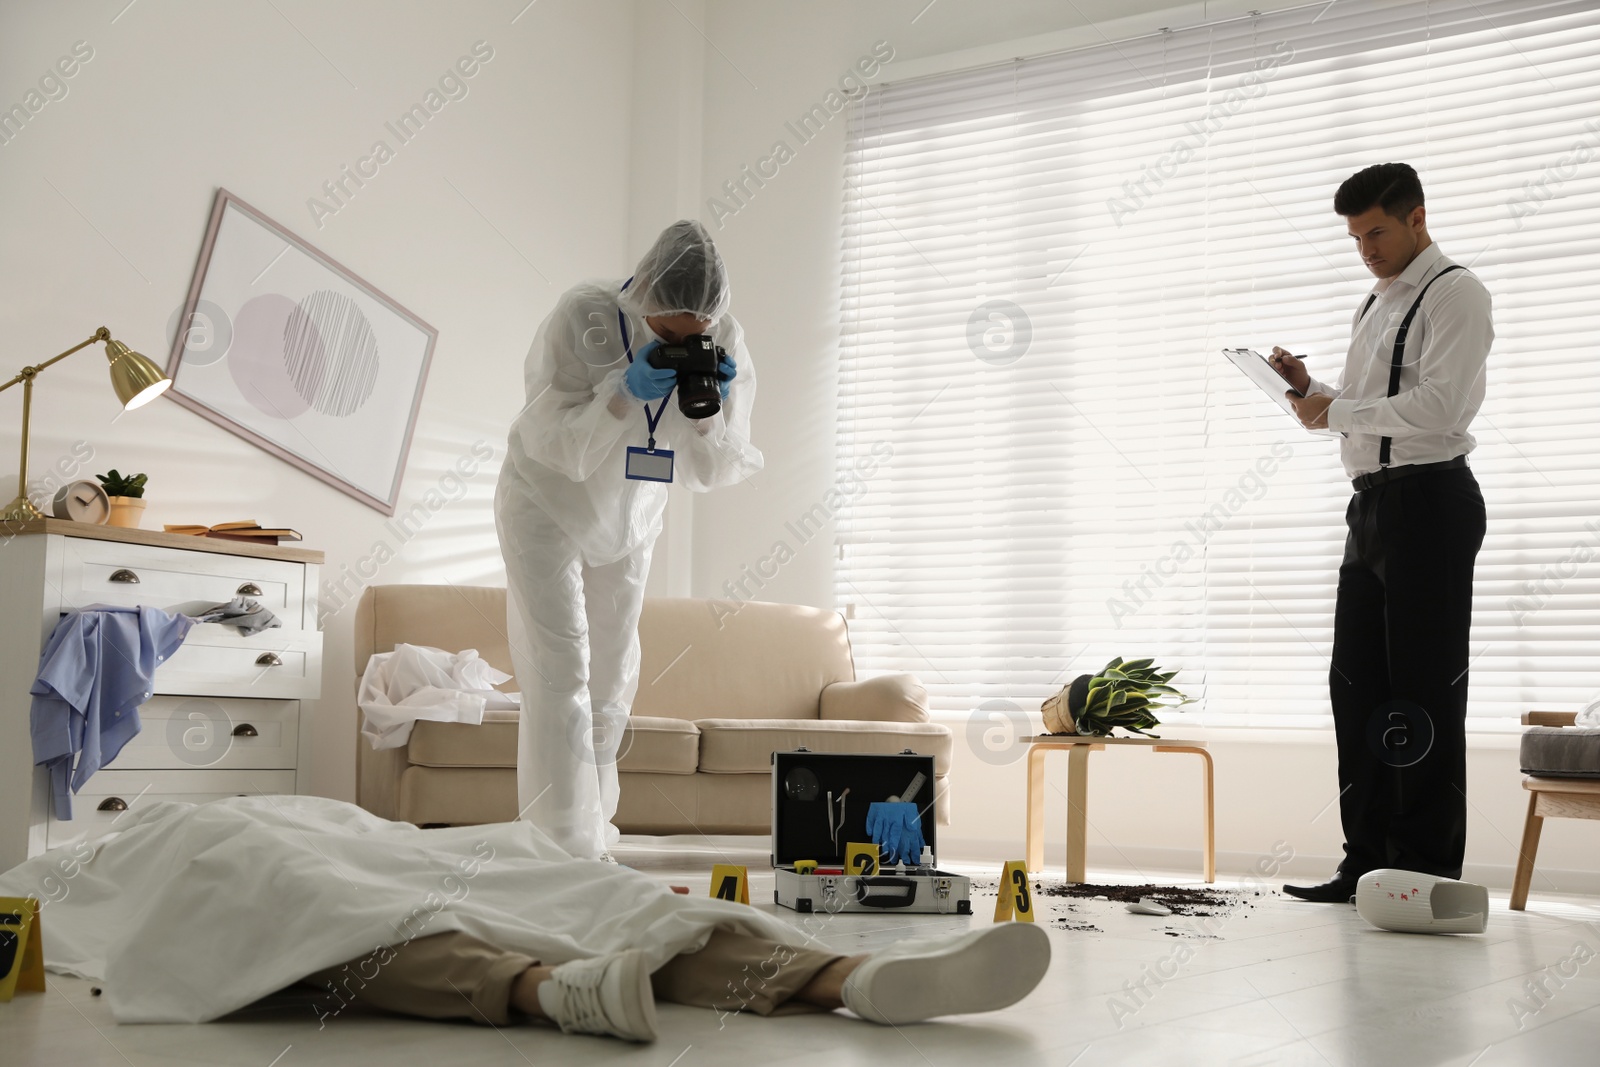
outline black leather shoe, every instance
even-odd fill
[[[1283,892],[1303,900],[1322,903],[1353,903],[1357,887],[1356,881],[1337,877],[1331,881],[1313,886],[1303,886],[1283,885]]]

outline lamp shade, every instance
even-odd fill
[[[105,344],[113,386],[126,411],[142,406],[162,394],[171,384],[171,380],[148,358],[113,339],[107,339]]]

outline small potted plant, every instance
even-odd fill
[[[1050,733],[1107,736],[1118,726],[1145,737],[1145,730],[1160,724],[1154,713],[1158,709],[1176,708],[1193,701],[1168,684],[1178,671],[1162,672],[1153,667],[1153,660],[1149,658],[1125,662],[1119,656],[1111,661],[1095,675],[1082,675],[1041,705],[1045,726]]]
[[[114,468],[106,474],[96,475],[109,497],[110,511],[107,525],[128,528],[139,528],[145,503],[142,497],[147,478],[145,473],[123,476]]]

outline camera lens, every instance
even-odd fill
[[[720,409],[720,389],[718,381],[714,376],[679,371],[678,380],[678,397],[680,409],[685,416],[692,419],[703,419],[716,415]]]

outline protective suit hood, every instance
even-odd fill
[[[715,324],[727,311],[731,301],[731,292],[725,265],[708,232],[699,221],[680,220],[665,229],[641,259],[620,298],[624,307],[641,317],[688,314]]]

